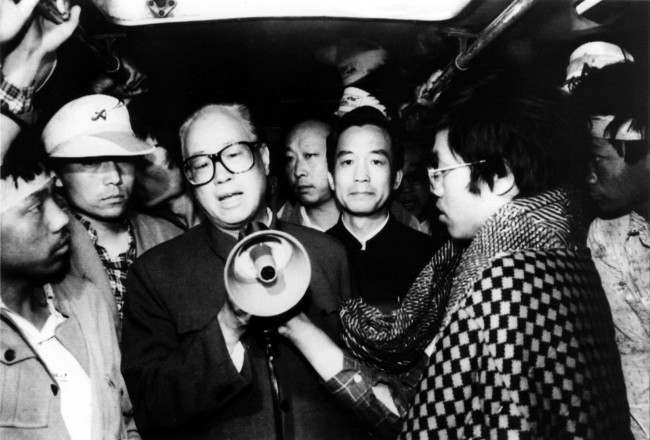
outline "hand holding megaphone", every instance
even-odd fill
[[[252,316],[239,308],[227,297],[217,316],[228,351],[232,353],[235,346],[245,331]]]

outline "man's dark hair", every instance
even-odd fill
[[[615,117],[607,126],[604,135],[609,138],[613,146],[619,155],[623,157],[628,164],[633,164],[646,157],[648,153],[647,135],[648,113],[648,100],[647,69],[638,63],[627,62],[609,65],[599,69],[592,70],[589,76],[582,80],[574,90],[572,95],[578,105],[589,115],[611,115]],[[643,134],[643,141],[623,141],[615,139],[617,132],[627,121],[631,121],[631,129]]]
[[[133,130],[137,137],[144,140],[149,136],[155,139],[161,147],[165,148],[171,161],[179,167],[182,167],[182,157],[180,144],[180,140],[178,136],[179,121],[162,119],[158,116],[161,112],[155,107],[156,103],[145,98],[135,99],[130,105],[128,109]]]
[[[38,136],[28,131],[22,131],[12,143],[5,156],[0,169],[0,177],[3,179],[13,179],[15,182],[19,177],[27,183],[48,169],[44,165],[46,162],[46,154],[41,141]]]
[[[327,139],[327,154],[328,170],[334,171],[335,160],[339,137],[347,129],[354,126],[360,127],[366,125],[372,125],[381,128],[388,136],[390,140],[390,161],[392,176],[394,178],[397,172],[402,169],[404,158],[404,153],[396,135],[396,129],[392,122],[385,117],[378,109],[368,106],[363,106],[352,110],[333,122],[332,130]]]
[[[527,79],[502,72],[479,73],[475,72],[463,75],[454,87],[443,94],[437,104],[438,121],[435,127],[436,131],[447,129],[449,146],[452,153],[461,157],[465,162],[486,161],[471,168],[470,192],[479,193],[478,182],[483,181],[492,188],[494,176],[504,177],[510,169],[513,175],[521,196],[529,196],[570,183],[581,184],[586,171],[589,136],[587,118],[576,110],[568,98],[558,89],[546,86],[540,82],[532,83]],[[578,170],[581,165],[585,170]]]

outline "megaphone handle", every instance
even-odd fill
[[[275,365],[275,348],[272,336],[270,331],[266,330],[264,333],[266,358],[272,397],[275,426],[276,436],[276,440],[284,440],[284,422],[281,407],[281,395]]]

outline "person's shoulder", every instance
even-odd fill
[[[129,216],[135,228],[140,228],[145,227],[150,229],[154,228],[166,235],[171,236],[176,236],[182,234],[184,230],[164,218],[155,216],[145,213],[135,211]]]
[[[70,271],[60,279],[52,284],[56,296],[59,301],[66,301],[67,306],[74,309],[76,313],[88,313],[100,315],[105,314],[113,318],[111,311],[111,305],[107,300],[107,294],[113,293],[103,291],[102,286],[98,285],[92,280]]]
[[[335,255],[339,253],[346,253],[341,243],[336,239],[326,233],[311,228],[280,220],[278,222],[281,229],[295,237],[309,250],[316,253],[315,257],[321,257],[329,255]]]
[[[415,252],[419,252],[429,254],[429,255],[433,253],[433,241],[430,236],[405,225],[393,217],[390,218],[389,223],[392,234],[400,241],[398,241],[402,247],[410,249]]]
[[[197,247],[203,246],[207,246],[208,238],[205,224],[201,224],[181,234],[150,248],[139,257],[134,264],[151,264],[169,262],[176,264],[186,256],[190,256],[196,253]]]
[[[504,288],[518,290],[522,294],[537,295],[533,292],[556,290],[565,287],[580,288],[594,283],[598,284],[598,277],[589,253],[586,248],[544,248],[522,249],[501,253],[494,256],[484,268],[481,275],[475,284],[475,290],[486,290],[491,292],[493,288]],[[525,283],[528,287],[522,288]]]
[[[394,228],[402,236],[406,239],[416,241],[429,240],[430,237],[426,234],[417,230],[416,230],[411,227],[406,225],[395,218],[391,217],[389,221],[392,228]]]

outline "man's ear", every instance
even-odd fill
[[[511,196],[513,197],[519,193],[518,188],[516,184],[515,178],[508,164],[505,164],[506,172],[504,176],[495,175],[493,179],[492,191],[495,195],[502,196]]]
[[[262,143],[262,144],[259,148],[259,154],[262,160],[262,162],[264,166],[265,171],[265,175],[268,176],[270,172],[270,156],[268,147],[266,143]]]
[[[334,187],[334,181],[333,176],[329,170],[327,173],[327,178],[330,190],[333,192],[334,192],[335,185]]]
[[[403,172],[402,170],[398,170],[395,174],[395,176],[392,190],[397,190],[399,187],[403,178]]]

